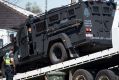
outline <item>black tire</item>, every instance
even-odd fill
[[[75,72],[73,75],[72,80],[93,80],[93,77],[91,73],[86,70],[82,69],[80,69],[76,71]]]
[[[67,52],[63,44],[59,42],[55,43],[51,46],[51,47],[49,51],[49,57],[52,64],[54,64],[62,62],[66,60],[67,60],[68,57]]]
[[[118,80],[118,78],[113,71],[105,69],[106,70],[102,70],[97,73],[96,78],[95,80]]]

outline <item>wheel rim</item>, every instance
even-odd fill
[[[80,75],[76,77],[76,80],[86,80],[85,76],[81,75]]]
[[[102,76],[98,79],[101,80],[111,80],[106,76]]]
[[[53,51],[55,56],[57,59],[61,59],[62,57],[62,52],[60,48],[58,47],[56,47]]]

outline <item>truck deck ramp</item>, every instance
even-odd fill
[[[88,55],[78,58],[67,61],[57,64],[42,68],[30,71],[23,73],[19,73],[14,76],[14,80],[24,80],[40,76],[44,75],[49,72],[53,71],[57,71],[67,69],[75,66],[79,66],[83,64],[91,62],[102,59],[110,57],[117,55],[119,55],[119,51],[117,49],[113,48],[110,49],[98,52]],[[6,78],[2,79],[2,80],[6,80],[4,79]]]

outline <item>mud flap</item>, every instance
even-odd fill
[[[69,55],[71,58],[75,58],[79,57],[79,56],[73,48],[69,48],[68,51],[69,51]]]

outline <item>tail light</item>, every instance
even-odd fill
[[[86,27],[86,32],[91,32],[92,31],[90,27]]]
[[[91,33],[92,31],[91,27],[87,27],[85,28],[86,32],[86,37],[90,37],[89,38],[93,37],[93,34]]]

